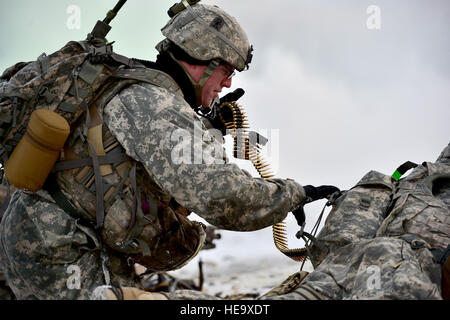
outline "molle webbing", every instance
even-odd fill
[[[125,183],[123,181],[121,185],[107,185],[101,177],[110,174],[113,170],[106,164],[112,164],[115,166],[129,159],[119,147],[119,143],[103,125],[103,121],[98,110],[102,110],[113,97],[126,87],[134,83],[143,82],[149,83],[166,88],[172,91],[182,93],[177,84],[167,75],[157,70],[139,67],[135,69],[120,69],[111,76],[117,80],[111,83],[101,91],[101,95],[86,113],[87,117],[86,122],[89,149],[92,159],[71,160],[71,162],[59,163],[55,167],[60,170],[67,168],[71,169],[75,166],[82,167],[75,175],[76,180],[92,192],[96,194],[97,227],[101,228],[104,217],[104,203],[109,204],[114,196],[118,194]],[[103,128],[103,138],[99,135]]]
[[[57,163],[54,167],[53,171],[60,171],[78,168],[88,166],[92,166],[93,162],[92,158],[85,158],[83,159],[79,159],[63,161]],[[102,156],[97,157],[100,165],[105,164],[115,164],[120,163],[129,159],[127,155],[123,153],[117,153],[115,154],[109,154]]]
[[[100,41],[93,42],[87,41],[71,41],[58,51],[48,56],[43,54],[34,62],[18,64],[8,70],[0,80],[2,84],[0,88],[0,156],[5,164],[13,149],[25,132],[26,123],[32,111],[41,108],[53,110],[64,117],[70,124],[71,132],[62,158],[66,160],[56,164],[53,172],[71,170],[73,176],[70,183],[79,183],[96,196],[97,227],[101,227],[104,217],[104,212],[116,197],[122,195],[125,189],[129,187],[130,173],[127,166],[131,167],[130,158],[126,156],[118,141],[114,138],[104,125],[101,115],[106,104],[117,94],[129,85],[142,82],[149,83],[166,89],[182,97],[182,92],[176,82],[168,75],[160,71],[147,68],[139,62],[114,53],[110,44]],[[70,186],[61,173],[57,175],[63,190],[70,193]],[[120,177],[119,181],[102,178],[109,175],[115,169]],[[78,147],[76,155],[74,147],[78,141],[85,143],[85,153]],[[83,199],[74,196],[72,203],[76,208]],[[82,206],[91,216],[94,208],[90,205]],[[153,215],[156,206],[150,201]],[[135,192],[135,197],[140,197],[139,192]],[[85,116],[85,124],[81,123]],[[70,157],[71,152],[75,157]],[[87,158],[88,152],[91,157]]]
[[[60,171],[78,168],[81,168],[74,173],[76,181],[84,185],[90,192],[95,192],[94,184],[95,180],[94,160],[91,156],[90,158],[74,159],[58,162],[53,169],[56,171]],[[118,141],[112,136],[110,132],[106,129],[103,135],[103,142],[105,153],[105,155],[96,157],[99,166],[109,164],[114,168],[118,167],[122,163],[130,159],[121,149]],[[111,187],[105,184],[104,194],[107,195]]]
[[[100,165],[109,165],[116,167],[120,164],[130,159],[125,153],[121,152],[120,148],[116,148],[116,153],[112,147],[113,146],[119,146],[118,142],[110,135],[109,131],[106,131],[104,137],[108,138],[104,141],[109,141],[107,149],[109,151],[103,156],[97,156],[92,143],[88,142],[91,153],[91,158],[74,159],[58,162],[53,169],[54,172],[80,168],[75,174],[76,181],[83,184],[86,188],[96,195],[96,227],[101,228],[103,224],[105,204],[110,202],[110,197],[118,194],[114,192],[118,186],[109,186],[103,179],[100,170]],[[65,210],[69,207],[65,203],[66,201],[59,201],[55,199],[60,206]],[[55,190],[47,186],[46,190],[53,191]],[[58,193],[50,192],[54,198],[54,194],[58,195]],[[69,214],[73,211],[69,208]],[[57,197],[61,199],[63,197]]]
[[[144,82],[163,87],[175,93],[181,93],[180,88],[169,76],[157,70],[139,67],[135,69],[118,69],[112,77],[114,81],[109,82],[97,95],[94,105],[90,106],[84,126],[88,128],[86,138],[82,131],[83,124],[74,130],[82,140],[86,139],[90,158],[72,159],[57,163],[55,167],[57,171],[80,168],[73,172],[74,180],[83,185],[90,192],[95,195],[96,203],[95,210],[97,228],[103,228],[105,213],[117,197],[123,195],[126,188],[130,188],[132,192],[132,203],[131,218],[126,237],[117,244],[125,251],[129,250],[133,251],[138,246],[144,256],[150,255],[150,250],[147,244],[138,237],[147,222],[142,211],[141,194],[136,182],[136,163],[126,155],[120,144],[105,126],[100,115],[104,108],[115,95],[128,86],[140,82]],[[148,196],[147,200],[149,212],[152,216],[157,216],[158,201]],[[116,171],[120,178],[118,182],[111,185],[106,182],[110,180],[102,178],[112,173]],[[110,167],[106,172],[102,169],[106,164]]]
[[[100,229],[103,225],[104,219],[104,213],[103,190],[103,182],[97,155],[94,147],[92,143],[88,140],[89,148],[91,155],[93,164],[94,176],[95,180],[96,198],[96,215],[97,223],[96,227]]]

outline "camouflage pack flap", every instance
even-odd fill
[[[103,65],[94,65],[90,63],[88,58],[92,53],[78,42],[71,41],[61,49],[48,56],[44,53],[35,61],[27,63],[19,63],[5,71],[0,86],[0,142],[6,154],[10,153],[24,133],[29,118],[33,110],[43,108],[58,112],[71,124],[85,111],[80,108],[83,102],[89,102],[93,97],[94,92],[101,86],[103,81],[111,75]]]
[[[60,50],[48,56],[44,53],[39,56],[37,60],[27,64],[11,76],[12,70],[16,70],[21,63],[17,64],[5,72],[10,76],[9,81],[1,83],[0,90],[0,99],[4,100],[7,98],[17,97],[26,102],[35,102],[38,106],[45,107],[51,110],[55,110],[67,92],[72,82],[75,72],[76,67],[81,65],[84,61],[88,54],[84,50],[77,42],[70,42]],[[7,110],[2,109],[2,113]]]
[[[358,186],[366,186],[381,187],[381,188],[384,186],[392,190],[394,186],[394,181],[392,177],[388,175],[386,175],[376,171],[371,171],[365,175],[355,186],[354,188]]]
[[[312,250],[313,260],[318,265],[326,256],[330,252],[336,249],[361,239],[370,239],[374,237],[386,214],[389,207],[394,186],[393,180],[390,176],[374,171],[370,171],[352,188],[341,195],[336,201],[326,220],[324,227],[320,232],[317,238],[319,245],[323,246],[323,250],[318,246],[313,246]]]
[[[0,77],[0,83],[5,82],[10,80],[10,78],[31,62],[19,62],[14,65],[6,69]]]
[[[450,210],[447,202],[448,202],[450,182],[450,166],[443,163],[433,163],[427,162],[415,168],[411,174],[400,180],[396,191],[394,195],[394,205],[389,215],[380,227],[377,233],[378,236],[393,236],[414,235],[426,242],[427,246],[445,250],[450,242]]]

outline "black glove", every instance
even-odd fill
[[[327,198],[336,192],[340,192],[340,191],[337,187],[333,186],[326,185],[315,187],[311,185],[305,185],[304,188],[306,195],[307,198],[306,203],[312,202],[321,199]]]
[[[245,92],[242,88],[238,88],[235,90],[227,94],[221,98],[219,104],[221,104],[225,102],[231,102],[236,101],[240,98],[245,94]]]
[[[294,210],[292,212],[299,226],[303,227],[306,219],[303,207],[305,203],[309,203],[317,200],[326,198],[330,197],[333,193],[341,191],[337,187],[333,186],[329,186],[327,185],[323,186],[315,187],[311,185],[305,185],[304,188],[307,200],[301,206]]]
[[[301,227],[303,227],[305,223],[306,219],[305,213],[302,205],[293,211],[292,212],[296,220],[298,225]]]

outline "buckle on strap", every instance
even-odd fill
[[[38,91],[38,96],[44,97],[45,98],[47,103],[52,103],[55,98],[55,95],[50,92],[47,86],[41,86]]]
[[[416,235],[412,234],[408,234],[401,237],[403,240],[410,244],[410,245],[413,250],[417,249],[421,249],[424,248],[431,249],[431,247],[427,242]]]
[[[109,55],[113,53],[113,48],[112,46],[113,42],[100,47],[92,47],[89,51],[90,54],[93,55]]]

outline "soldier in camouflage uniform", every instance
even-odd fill
[[[281,294],[275,290],[264,296],[264,299],[430,299],[442,299],[444,288],[444,263],[448,264],[450,245],[450,145],[448,145],[434,163],[426,162],[416,167],[409,175],[395,183],[391,177],[374,171],[369,172],[356,187],[350,190],[328,217],[325,225],[318,237],[318,245],[314,245],[312,260],[317,265],[316,269],[305,278],[297,289],[287,293]]]
[[[288,179],[273,179],[268,181],[254,177],[226,160],[221,138],[208,131],[193,109],[201,105],[210,106],[223,88],[231,86],[231,74],[234,69],[241,71],[248,67],[251,55],[251,48],[244,32],[235,19],[216,7],[197,4],[176,15],[162,30],[167,39],[157,46],[160,53],[156,62],[146,62],[146,66],[153,70],[153,82],[135,83],[115,91],[113,97],[97,105],[98,116],[103,122],[103,140],[106,152],[114,150],[126,153],[129,160],[102,174],[105,187],[105,222],[100,237],[89,223],[83,223],[86,217],[95,217],[96,203],[91,167],[58,171],[57,180],[63,194],[81,216],[76,216],[56,203],[45,189],[34,193],[19,189],[14,193],[0,225],[0,261],[9,285],[18,299],[87,299],[96,287],[111,283],[118,287],[136,286],[133,265],[141,255],[156,271],[179,268],[195,255],[203,244],[204,235],[201,227],[189,224],[185,216],[194,211],[214,226],[230,230],[248,231],[260,229],[282,221],[289,212],[299,207],[306,199],[304,188],[295,181]],[[82,134],[84,124],[75,130],[71,128],[71,149],[64,152],[65,159],[75,159],[89,156],[89,150]],[[181,148],[189,151],[180,158],[176,151],[182,137]],[[208,153],[215,149],[213,161],[206,161]],[[167,251],[159,250],[169,243]],[[156,206],[150,198],[158,200]],[[134,224],[141,228],[128,228]],[[142,197],[136,201],[136,194]],[[132,211],[140,214],[133,216]],[[186,256],[178,257],[183,252]]]

